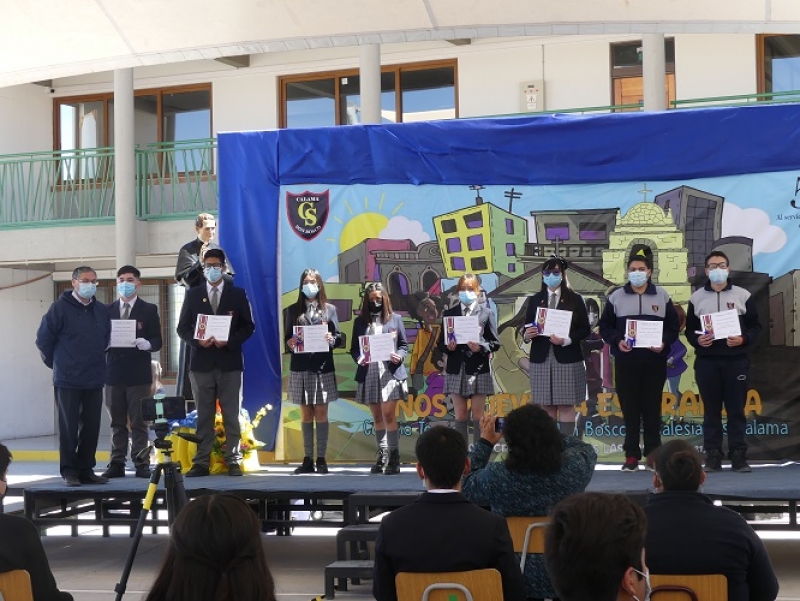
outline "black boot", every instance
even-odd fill
[[[310,457],[306,456],[303,460],[302,464],[297,468],[294,471],[295,474],[302,474],[315,473],[315,469],[313,460]]]
[[[386,449],[379,449],[377,452],[375,464],[371,467],[370,472],[374,474],[382,473],[383,469],[386,464]]]
[[[329,472],[326,460],[324,457],[317,457],[316,464],[316,472],[322,474],[326,474]]]
[[[389,451],[389,457],[384,472],[385,475],[394,475],[400,473],[400,464],[399,449],[394,449]]]

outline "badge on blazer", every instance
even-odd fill
[[[137,330],[142,330],[144,326],[143,322],[137,321],[137,326],[136,324]]]
[[[319,235],[325,226],[329,215],[329,190],[322,192],[316,192],[306,191],[301,194],[286,193],[286,203],[287,215],[293,232],[301,238],[307,241],[312,240]]]
[[[735,308],[735,303],[731,302],[728,302],[727,304],[727,308],[730,310]]]
[[[660,306],[655,304],[650,306],[652,307],[651,308],[654,313],[657,313],[659,310]]]

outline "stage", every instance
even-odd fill
[[[398,476],[371,475],[367,466],[332,466],[329,475],[293,475],[293,466],[275,465],[237,478],[221,475],[184,479],[185,489],[189,498],[209,493],[226,492],[238,495],[252,503],[259,513],[265,530],[276,529],[279,534],[290,534],[292,528],[314,517],[313,526],[339,527],[367,521],[376,514],[412,501],[424,488],[413,467],[406,465]],[[134,527],[140,512],[149,481],[135,478],[129,473],[128,477],[109,480],[108,484],[67,487],[59,477],[10,488],[9,495],[21,494],[24,498],[24,513],[42,532],[53,526],[70,526],[73,535],[79,535],[79,527],[87,526],[102,527],[105,536],[112,526]],[[793,462],[753,465],[753,472],[748,474],[736,473],[727,468],[721,472],[709,474],[704,487],[704,493],[752,519],[752,514],[788,514],[788,523],[756,521],[752,525],[758,529],[798,530],[797,502],[800,497],[800,464]],[[652,489],[652,473],[644,470],[632,473],[622,471],[615,465],[598,465],[588,487],[588,491],[624,493],[644,504]],[[165,485],[162,477],[152,511],[146,522],[148,529],[166,525]]]

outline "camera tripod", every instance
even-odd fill
[[[165,439],[169,427],[165,424],[157,423],[153,428],[156,433],[156,439],[136,457],[147,457],[153,448],[161,450],[164,456],[164,461],[157,464],[151,476],[144,502],[137,523],[136,528],[120,581],[114,589],[117,594],[116,601],[120,601],[125,593],[127,583],[144,529],[146,519],[150,512],[161,476],[164,475],[168,524],[171,527],[178,512],[189,501],[183,483],[183,477],[179,464],[172,461],[172,441]],[[177,433],[178,436],[190,442],[199,443],[203,438],[193,434]]]

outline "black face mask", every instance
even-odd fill
[[[381,301],[371,301],[370,304],[370,312],[373,313],[380,313],[383,309],[383,302]]]

